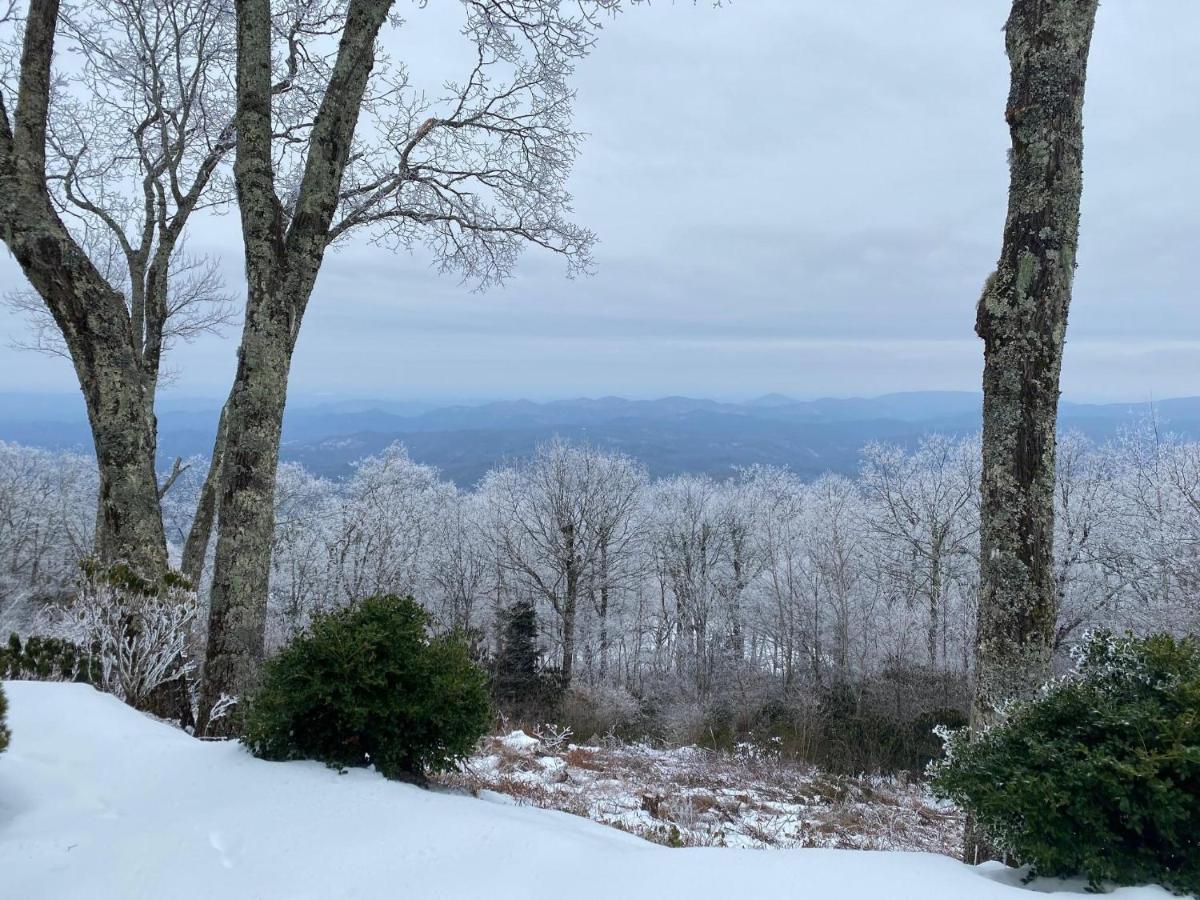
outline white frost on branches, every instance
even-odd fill
[[[135,706],[140,706],[158,686],[186,677],[196,668],[189,656],[190,630],[199,610],[196,592],[179,585],[172,585],[150,592],[113,584],[101,576],[84,578],[77,595],[57,607],[58,629],[62,636],[91,651],[99,665],[102,689]]]

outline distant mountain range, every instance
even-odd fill
[[[435,466],[460,485],[471,485],[496,463],[529,455],[538,444],[557,436],[624,452],[642,461],[654,476],[688,472],[726,476],[736,467],[758,463],[786,465],[805,478],[828,472],[853,473],[861,446],[877,439],[910,445],[931,432],[969,434],[980,430],[980,394],[964,392],[911,392],[868,398],[834,398],[800,401],[776,393],[742,403],[675,397],[639,401],[607,396],[539,403],[524,400],[440,407],[431,404],[364,400],[294,403],[286,415],[282,456],[327,476],[340,477],[349,472],[353,462],[398,440],[405,443],[414,459]],[[0,439],[49,448],[90,448],[90,437],[80,397],[68,395],[0,394]],[[208,455],[219,410],[212,401],[165,402],[159,413],[160,453],[165,463],[176,456]],[[1059,424],[1101,441],[1149,416],[1149,403],[1086,404],[1063,402]],[[1200,397],[1156,401],[1153,408],[1164,430],[1200,438]]]

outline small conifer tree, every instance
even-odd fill
[[[500,649],[494,663],[493,674],[493,695],[498,705],[509,714],[524,720],[538,720],[552,714],[556,710],[562,694],[562,685],[557,671],[547,670],[543,664],[541,651],[538,645],[539,630],[535,606],[531,599],[523,599],[514,603],[504,614]]]
[[[493,691],[498,701],[513,702],[530,697],[536,693],[540,674],[540,652],[537,645],[538,629],[535,607],[531,600],[526,599],[515,602],[504,614],[500,652],[496,658]]]

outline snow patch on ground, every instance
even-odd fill
[[[268,763],[253,758],[234,742],[199,742],[84,685],[7,682],[13,743],[0,758],[0,894],[23,900],[224,900],[416,898],[424,900],[521,900],[547,892],[587,900],[727,899],[740,896],[858,900],[1015,900],[1034,897],[1009,871],[993,866],[973,868],[936,854],[817,849],[768,852],[714,848],[671,850],[576,816],[514,805],[512,800],[486,792],[480,798],[394,783],[363,769],[340,774],[315,762]],[[1118,900],[1166,900],[1169,894],[1155,887],[1115,891]],[[1043,893],[1080,894],[1083,886],[1043,882],[1034,887]]]
[[[531,751],[535,750],[541,747],[541,741],[537,738],[531,736],[520,730],[516,730],[498,739],[498,743],[505,748],[516,752]]]

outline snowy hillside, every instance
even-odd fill
[[[430,900],[529,898],[541,896],[643,900],[757,897],[862,900],[1013,900],[1030,895],[1014,873],[995,866],[974,870],[941,855],[827,850],[668,849],[574,816],[452,794],[427,792],[359,770],[341,775],[316,763],[268,763],[255,760],[234,743],[201,743],[82,685],[8,682],[12,747],[0,757],[0,896],[25,900],[217,898],[420,898]],[[1156,887],[1116,891],[1121,900],[1169,897]],[[1038,891],[1081,892],[1082,888],[1041,883]]]

